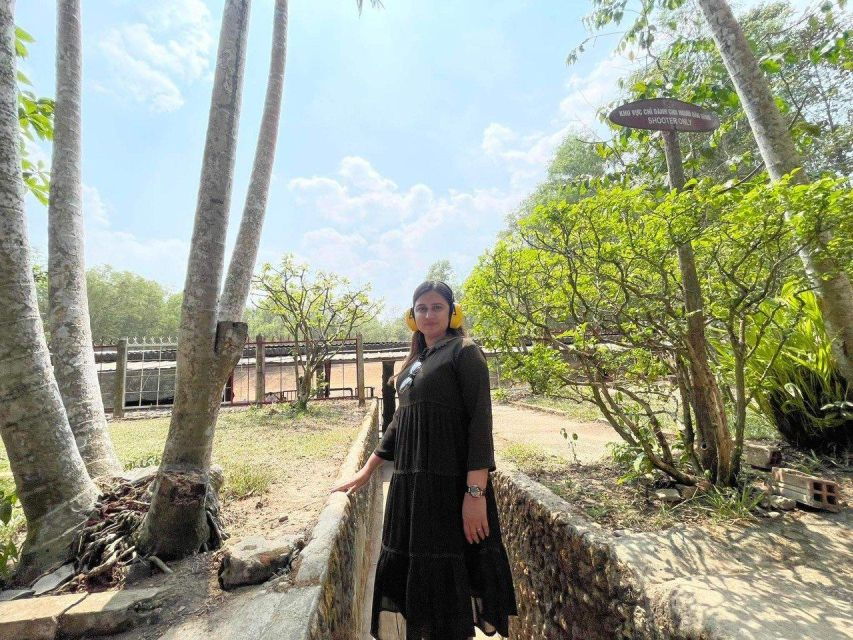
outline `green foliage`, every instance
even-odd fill
[[[0,536],[0,578],[5,579],[9,577],[13,564],[17,559],[20,551],[14,541],[14,533],[12,525],[13,511],[18,500],[16,492],[14,488],[0,487],[0,534],[5,530],[9,533]]]
[[[257,308],[279,317],[287,332],[297,343],[294,354],[301,381],[297,386],[297,405],[304,409],[312,393],[313,380],[322,363],[339,352],[345,339],[353,337],[369,321],[377,317],[383,305],[369,299],[370,285],[353,289],[348,279],[330,272],[318,271],[312,274],[307,265],[296,263],[292,255],[285,254],[277,268],[268,263],[263,265],[254,282],[258,299]]]
[[[763,3],[739,14],[738,19],[755,52],[809,173],[853,174],[853,119],[851,113],[853,94],[853,75],[850,71],[853,54],[853,15],[830,5],[821,11],[810,9],[800,15],[789,1]],[[681,134],[686,176],[710,177],[719,182],[752,179],[763,167],[752,132],[732,82],[703,17],[692,5],[677,8],[683,3],[642,2],[639,13],[629,12],[626,17],[637,17],[622,39],[622,50],[639,52],[643,59],[638,69],[618,81],[623,93],[613,103],[601,106],[601,119],[617,104],[639,99],[670,97],[701,105],[720,116],[721,126],[712,134]],[[667,170],[657,132],[613,126],[613,139],[598,146],[610,173],[629,176],[632,180],[663,184]],[[593,18],[587,24],[594,29],[621,22],[622,12],[612,11],[612,2],[594,0]]]
[[[760,491],[745,483],[740,489],[732,488],[722,488],[714,486],[699,495],[696,506],[710,514],[713,519],[732,522],[755,520],[754,512],[765,495]]]
[[[231,467],[226,474],[223,490],[224,495],[231,499],[241,499],[264,494],[275,480],[275,475],[270,469],[249,464],[242,464]]]
[[[783,437],[797,447],[820,451],[845,450],[853,445],[853,403],[847,401],[847,386],[837,371],[816,296],[811,291],[799,291],[794,283],[788,283],[777,300],[763,304],[756,314],[757,318],[747,331],[746,342],[755,351],[747,369],[747,383],[756,388],[755,402],[762,415],[774,423]],[[721,352],[720,357],[724,365],[731,364],[726,352]],[[763,335],[757,333],[755,326],[768,326]],[[772,326],[764,321],[771,313],[774,317]]]
[[[53,140],[53,125],[54,99],[37,97],[32,90],[32,83],[23,72],[18,71],[18,114],[21,137],[20,146],[23,179],[25,186],[42,204],[47,205],[49,196],[49,172],[42,161],[32,161],[29,157],[27,144],[37,139],[46,141]],[[15,34],[16,55],[21,59],[28,57],[28,45],[34,42],[32,36],[20,27],[16,27]]]
[[[643,449],[642,447],[626,442],[612,442],[605,445],[611,460],[619,466],[624,473],[617,480],[618,484],[633,483],[655,470],[655,465]]]
[[[138,468],[142,468],[157,465],[159,465],[161,461],[161,454],[149,454],[138,457],[125,460],[124,465],[124,470],[128,471]]]
[[[157,282],[128,271],[117,271],[107,264],[87,270],[87,290],[92,334],[96,340],[148,336],[157,337],[176,336],[178,332],[182,297],[181,293],[173,293]]]
[[[629,445],[638,472],[652,464],[670,473],[678,469],[692,476],[698,461],[686,432],[671,442],[665,432],[676,425],[685,430],[684,399],[672,381],[680,377],[688,387],[692,382],[685,375],[688,348],[678,247],[690,241],[695,256],[709,329],[722,350],[732,354],[731,363],[716,372],[736,441],[742,441],[747,425],[748,407],[760,381],[747,373],[758,353],[746,338],[752,330],[760,341],[782,320],[771,311],[784,303],[777,298],[784,282],[797,274],[799,242],[814,243],[820,225],[796,229],[784,219],[786,211],[795,219],[813,217],[811,212],[821,211],[822,221],[832,218],[839,247],[850,243],[841,211],[848,207],[850,190],[842,180],[827,180],[796,188],[796,198],[786,182],[732,189],[691,181],[684,192],[597,184],[586,196],[573,200],[555,192],[516,222],[515,228],[481,258],[465,285],[466,299],[478,318],[474,329],[487,345],[505,351],[508,375],[529,383],[536,393],[571,396],[578,402],[593,402]],[[759,307],[771,314],[757,322]]]

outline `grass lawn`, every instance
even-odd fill
[[[261,496],[274,484],[290,488],[311,483],[319,486],[304,490],[305,494],[317,493],[314,502],[320,501],[329,488],[319,482],[332,484],[326,476],[333,476],[361,424],[365,412],[353,402],[331,401],[311,404],[307,412],[295,413],[286,405],[281,405],[224,410],[219,416],[214,439],[213,462],[224,467],[225,480],[222,492],[224,498],[238,504],[245,498]],[[159,463],[168,431],[170,418],[164,417],[119,420],[108,423],[111,436],[120,459],[127,469]],[[0,546],[10,540],[19,540],[26,524],[19,505],[14,509],[11,521],[5,527],[0,522]],[[15,489],[4,447],[0,446],[0,490],[8,492]]]
[[[299,414],[291,411],[288,405],[257,407],[222,412],[219,417],[214,438],[213,462],[222,466],[225,473],[225,484],[223,490],[228,497],[241,497],[261,492],[274,481],[288,479],[294,469],[312,460],[326,458],[346,448],[356,433],[363,413],[359,413],[358,421],[353,419],[354,403],[310,403],[308,412]],[[115,421],[109,425],[114,445],[126,469],[159,463],[169,426],[169,417]]]

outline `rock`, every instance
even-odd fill
[[[124,578],[124,584],[131,585],[150,577],[155,573],[151,563],[141,560],[124,568],[125,575]]]
[[[41,577],[30,587],[36,597],[48,592],[60,586],[72,578],[76,573],[72,562],[62,566],[50,573]]]
[[[767,517],[771,519],[777,519],[782,517],[784,515],[780,512],[776,511],[770,511],[767,513]]]
[[[654,498],[662,502],[671,503],[669,504],[680,502],[682,498],[678,490],[673,488],[668,488],[666,489],[659,489],[654,492]]]
[[[794,509],[796,506],[796,501],[788,497],[776,495],[769,495],[764,498],[761,503],[761,506],[767,509],[780,510],[786,511]]]
[[[40,598],[30,598],[0,603],[0,638],[19,640],[53,640],[57,633],[60,616],[71,607],[83,600],[87,594],[83,593],[58,596],[48,596]]]
[[[684,499],[689,499],[695,496],[697,491],[697,487],[695,486],[676,484],[676,489],[679,493],[680,496]]]
[[[0,591],[0,602],[12,601],[28,597],[33,595],[33,591],[29,589],[11,589]]]
[[[158,607],[163,603],[167,589],[162,588],[135,589],[94,593],[73,606],[60,617],[59,624],[60,635],[72,637],[106,635],[124,631],[156,615]]]
[[[251,536],[226,549],[219,571],[219,582],[221,587],[226,590],[243,585],[258,584],[267,580],[275,573],[288,565],[295,551],[302,548],[302,540],[297,536],[286,536],[273,540],[267,540],[259,536]]]

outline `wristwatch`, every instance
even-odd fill
[[[482,497],[485,494],[482,488],[476,485],[472,485],[467,487],[466,493],[476,498]]]

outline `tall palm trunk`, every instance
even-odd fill
[[[248,297],[265,215],[270,182],[274,163],[284,82],[287,41],[288,0],[277,0],[275,7],[273,37],[267,90],[252,172],[246,198],[240,229],[232,255],[219,308],[219,319],[229,321],[240,321]]]
[[[69,543],[94,506],[98,490],[91,480],[75,443],[52,371],[37,303],[24,217],[23,185],[20,164],[16,72],[15,65],[13,0],[0,0],[0,328],[0,430],[27,522],[27,533],[17,577],[23,582],[67,557]]]
[[[723,60],[746,112],[754,136],[771,178],[777,180],[796,169],[800,169],[793,181],[801,183],[807,181],[790,133],[771,93],[769,84],[760,69],[750,46],[726,0],[698,0]],[[853,389],[853,286],[844,269],[827,250],[832,234],[826,230],[817,240],[817,248],[805,248],[799,252],[805,269],[821,299],[821,306],[827,330],[833,340],[833,350],[841,373]]]
[[[81,96],[82,52],[80,0],[60,0],[57,4],[56,102],[54,114],[54,133],[49,210],[49,311],[50,345],[55,376],[77,446],[91,476],[111,475],[120,471],[121,467],[110,440],[94,361],[85,276],[81,179]]]
[[[140,531],[139,544],[143,550],[168,558],[180,557],[197,551],[208,540],[209,529],[205,510],[213,437],[223,387],[241,352],[247,336],[247,325],[237,322],[218,322],[218,301],[222,279],[225,241],[234,167],[250,0],[227,0],[224,9],[194,227],[183,297],[176,368],[175,398],[168,437],[155,483],[151,506]]]

